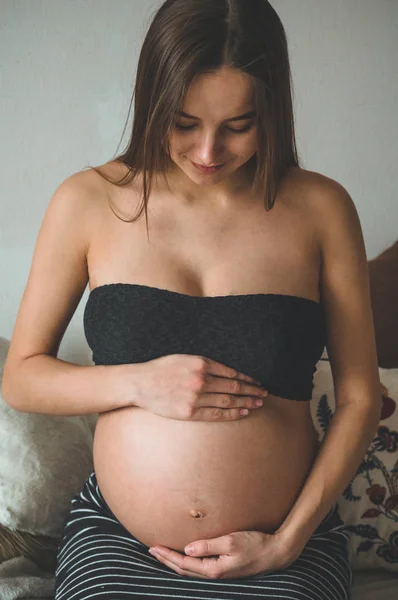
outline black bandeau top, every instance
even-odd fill
[[[219,296],[194,296],[146,285],[126,283],[113,283],[98,286],[90,292],[84,311],[84,330],[87,341],[93,353],[93,360],[96,365],[111,365],[146,362],[168,354],[188,354],[204,356],[224,364],[252,377],[259,382],[270,394],[297,401],[310,400],[312,396],[314,374],[326,342],[326,335],[323,305],[313,300],[293,295],[265,293]]]

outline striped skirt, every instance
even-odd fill
[[[339,516],[337,503],[331,510],[310,538],[300,556],[287,568],[266,574],[260,574],[238,579],[207,579],[182,576],[147,553],[149,548],[128,532],[119,522],[106,503],[97,484],[95,473],[91,473],[81,493],[72,500],[71,510],[66,522],[63,538],[58,550],[56,576],[56,591],[55,600],[122,600],[130,597],[155,598],[171,598],[205,600],[234,600],[277,599],[300,600],[349,600],[352,581],[352,573],[348,558],[348,536],[343,531],[344,525]]]

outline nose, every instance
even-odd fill
[[[197,160],[194,162],[197,162],[204,166],[210,167],[219,165],[223,163],[222,154],[222,148],[219,139],[217,139],[216,135],[211,133],[207,133],[202,135],[198,142],[196,154]]]

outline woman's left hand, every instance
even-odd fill
[[[161,562],[182,576],[210,579],[231,579],[248,577],[262,573],[266,574],[285,568],[294,562],[301,552],[293,551],[280,533],[268,534],[256,531],[240,531],[216,538],[199,540],[187,545],[185,551],[189,556],[162,546],[154,546],[153,549],[159,549],[161,554],[154,555]],[[194,550],[188,553],[188,548],[192,545]]]

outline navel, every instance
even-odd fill
[[[203,511],[200,511],[196,509],[192,509],[191,511],[190,509],[190,514],[193,518],[197,519],[202,518],[204,518],[205,514]]]

